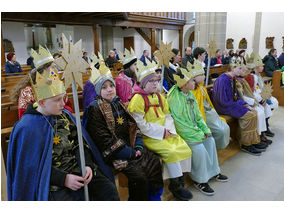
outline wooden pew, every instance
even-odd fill
[[[281,78],[282,71],[280,70],[276,71],[274,71],[273,74],[272,80],[273,90],[272,94],[276,99],[277,97],[280,106],[284,106],[284,86],[280,87],[282,86],[280,86]]]

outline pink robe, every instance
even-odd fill
[[[117,95],[124,103],[129,102],[129,99],[134,91],[133,86],[134,86],[136,82],[131,79],[131,78],[127,76],[122,72],[117,77],[115,81],[116,85],[116,91]]]

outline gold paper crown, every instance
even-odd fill
[[[38,68],[43,65],[49,62],[50,62],[54,61],[53,57],[49,51],[50,50],[43,48],[40,44],[39,47],[39,53],[38,53],[33,49],[31,49],[31,54],[34,59],[34,64],[36,68]]]
[[[205,74],[205,72],[201,64],[196,60],[195,59],[193,64],[191,64],[188,60],[187,66],[188,67],[186,67],[188,71],[192,73],[193,77],[197,77],[196,76]]]
[[[89,80],[95,85],[101,80],[105,78],[112,78],[112,75],[110,69],[106,66],[102,56],[99,52],[98,55],[99,60],[98,61],[100,65],[99,69],[96,68],[95,65],[97,62],[96,60],[90,63],[91,72],[91,76]]]
[[[155,71],[158,67],[158,66],[155,61],[150,62],[146,57],[146,61],[145,61],[147,65],[145,66],[139,59],[137,63],[137,68],[138,68],[136,72],[136,77],[137,75],[138,82],[141,82],[143,78],[144,78],[149,75],[153,73],[155,73]]]
[[[244,65],[241,59],[239,58],[241,57],[237,57],[235,56],[233,57],[232,57],[230,62],[230,66],[234,66],[239,67]]]
[[[193,78],[192,72],[190,72],[186,69],[182,68],[180,68],[180,70],[183,76],[181,77],[180,75],[174,74],[173,73],[174,79],[177,83],[177,86],[181,88],[182,87],[192,78]]]
[[[100,60],[104,61],[103,57],[100,52],[98,52],[98,56],[95,55],[95,53],[91,53],[93,54],[88,58],[88,62],[89,64],[94,63],[95,66],[98,62],[99,63]],[[91,61],[92,59],[92,63]]]
[[[246,64],[247,68],[248,68],[252,69],[256,67],[257,66],[262,66],[264,65],[261,58],[258,54],[254,54],[253,51],[249,57],[247,53],[246,57],[247,65]]]
[[[124,53],[119,52],[119,56],[122,61],[123,65],[124,65],[130,62],[135,59],[137,59],[137,58],[133,49],[131,48],[129,52],[129,50],[125,48],[125,49]]]
[[[36,84],[33,84],[33,82],[31,78],[31,83],[35,97],[35,98],[38,102],[38,100],[50,98],[61,94],[65,93],[65,88],[63,82],[60,80],[56,68],[54,71],[53,69],[50,73],[47,71],[45,69],[41,75],[39,72],[36,72]]]

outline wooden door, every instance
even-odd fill
[[[134,37],[124,37],[124,48],[128,49],[130,52],[130,48],[132,48],[134,51]]]
[[[189,47],[191,47],[191,49],[194,41],[194,30],[189,37],[188,46]]]

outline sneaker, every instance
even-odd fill
[[[227,182],[228,181],[228,177],[224,175],[223,175],[220,173],[217,175],[213,177],[217,180],[215,181],[223,182]]]
[[[200,183],[194,182],[194,185],[196,189],[197,189],[202,193],[208,196],[213,196],[214,194],[214,190],[210,187],[208,183]]]
[[[267,145],[271,145],[272,144],[272,140],[269,139],[264,136],[264,137],[261,138],[261,141],[267,144]]]
[[[268,145],[267,144],[263,142],[259,142],[258,144],[254,144],[251,146],[253,146],[257,149],[263,152],[267,150],[266,149]]]
[[[241,150],[248,153],[256,156],[260,156],[261,155],[261,151],[253,146],[254,145],[246,146],[242,145],[241,148]]]

